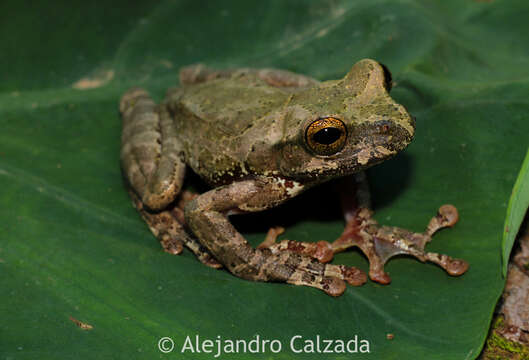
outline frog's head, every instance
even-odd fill
[[[414,134],[414,120],[403,106],[396,103],[389,95],[391,84],[391,76],[388,70],[376,61],[367,59],[357,62],[342,80],[324,82],[316,87],[294,94],[287,105],[284,121],[284,133],[279,164],[282,174],[301,179],[325,179],[354,173],[381,162],[395,155],[410,143]]]

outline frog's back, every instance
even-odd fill
[[[200,119],[200,126],[206,126],[229,135],[236,135],[272,110],[276,109],[287,100],[288,94],[280,89],[269,86],[262,80],[252,77],[245,77],[238,79],[221,79],[184,87],[183,92],[179,100],[179,105],[181,110]]]
[[[196,172],[211,183],[218,183],[214,180],[221,174],[231,174],[235,172],[246,171],[244,164],[252,142],[250,132],[254,133],[256,128],[261,128],[259,132],[265,135],[267,131],[266,115],[282,107],[290,95],[287,91],[267,85],[264,81],[254,77],[242,77],[240,78],[220,79],[193,85],[184,86],[168,97],[166,101],[173,115],[177,132],[176,136],[182,147],[186,163]]]

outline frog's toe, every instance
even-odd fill
[[[281,245],[277,244],[276,245],[277,237],[283,233],[284,233],[285,229],[283,227],[277,226],[278,227],[273,227],[269,228],[269,229],[266,236],[264,240],[261,244],[259,244],[257,248],[261,249],[265,248],[269,248],[274,249],[274,247],[278,247],[278,250],[281,250]]]
[[[365,273],[361,270],[355,267],[350,267],[343,265],[337,265],[327,264],[325,268],[325,276],[334,277],[345,280],[348,283],[353,286],[361,286],[367,281],[367,277]]]
[[[323,263],[327,263],[331,261],[333,259],[334,255],[334,251],[330,243],[326,241],[320,241],[316,243],[315,242],[314,251],[311,255],[311,256],[315,258],[319,261]]]
[[[182,253],[183,249],[183,242],[180,240],[170,236],[169,234],[164,234],[162,235],[161,236],[160,243],[164,251],[170,254],[174,255],[178,255]]]
[[[216,269],[220,269],[224,266],[219,262],[212,256],[208,253],[205,253],[205,252],[198,256],[199,261],[203,264],[211,268]]]
[[[343,274],[345,280],[350,284],[354,286],[360,286],[367,282],[367,277],[365,273],[365,272],[355,267],[346,267]]]
[[[277,253],[281,251],[290,251],[295,253],[312,257],[322,263],[328,263],[333,259],[335,251],[333,249],[330,243],[326,241],[320,241],[315,243],[309,242],[300,242],[292,240],[283,240],[277,243],[275,242],[277,236],[285,230],[282,228],[271,228],[268,233],[266,239],[257,248],[267,248],[273,252],[271,253]],[[277,229],[281,230],[278,234]]]
[[[302,285],[317,288],[323,291],[327,294],[331,296],[336,297],[342,295],[346,289],[346,282],[343,280],[335,277],[329,276],[293,276],[286,282],[295,285]],[[301,271],[299,274],[302,275]]]
[[[346,288],[346,283],[342,280],[337,278],[331,277],[326,277],[321,280],[322,289],[324,292],[331,296],[336,297],[341,295],[345,292]]]
[[[446,268],[447,273],[450,275],[455,276],[459,276],[463,274],[468,270],[469,266],[469,265],[465,260],[459,259],[452,259]]]
[[[367,277],[365,273],[359,269],[354,267],[350,267],[343,265],[323,264],[312,258],[290,252],[292,253],[281,253],[280,256],[283,257],[288,254],[287,267],[279,267],[275,270],[280,270],[278,274],[283,275],[288,273],[288,268],[297,263],[296,268],[288,276],[285,280],[289,283],[297,285],[302,285],[314,287],[324,291],[329,295],[334,296],[339,296],[345,291],[347,283],[354,286],[361,286],[367,281]],[[286,269],[286,272],[281,271]]]
[[[426,232],[427,236],[431,236],[439,230],[443,228],[455,226],[459,219],[458,209],[454,206],[449,204],[445,204],[440,207],[437,214],[431,219],[427,227]]]
[[[372,281],[373,281],[383,285],[387,285],[391,283],[391,278],[386,272],[382,271],[371,271],[370,269],[369,276]]]
[[[435,263],[444,269],[449,275],[454,276],[459,276],[465,273],[469,269],[469,264],[464,260],[455,258],[451,258],[450,256],[443,254],[433,253],[429,252],[424,255],[425,259],[431,262]]]
[[[129,191],[135,206],[148,225],[153,234],[158,238],[164,251],[173,255],[178,255],[182,253],[184,245],[195,254],[195,255],[201,262],[209,267],[218,269],[222,268],[222,264],[218,262],[204,246],[195,238],[190,235],[185,231],[182,210],[178,207],[159,212],[151,212],[145,209],[144,205],[139,198],[133,191]]]

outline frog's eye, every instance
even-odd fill
[[[336,153],[342,149],[345,143],[347,135],[346,127],[342,121],[336,118],[330,117],[325,117],[314,121],[307,127],[306,134],[306,143],[312,151],[319,155],[331,155]]]

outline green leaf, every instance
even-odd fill
[[[511,251],[518,231],[529,206],[529,151],[528,151],[519,174],[514,185],[510,199],[504,226],[502,249],[503,272],[503,276],[507,275],[509,256]],[[514,228],[514,232],[510,230]]]
[[[212,359],[214,354],[179,352],[187,335],[210,339],[277,339],[284,345],[281,352],[226,354],[222,359],[371,359],[472,359],[477,357],[486,336],[492,312],[503,287],[501,251],[505,262],[528,203],[527,160],[519,171],[528,148],[529,118],[529,37],[529,4],[525,1],[430,1],[408,0],[240,1],[78,2],[56,1],[29,5],[9,0],[0,4],[0,80],[0,220],[0,296],[0,357],[21,359],[48,358],[171,358]],[[167,88],[177,83],[178,67],[197,62],[220,67],[276,67],[304,73],[323,80],[342,77],[357,60],[371,57],[389,66],[396,84],[391,94],[417,118],[416,139],[403,154],[368,171],[377,220],[421,232],[441,204],[452,203],[460,210],[459,224],[436,235],[427,249],[468,260],[471,269],[459,279],[450,277],[438,267],[405,257],[394,258],[386,266],[394,281],[388,287],[369,282],[334,299],[312,288],[244,281],[227,273],[202,266],[188,251],[178,257],[164,253],[132,206],[122,182],[119,164],[120,122],[117,106],[121,94],[134,84],[147,88],[158,101]],[[260,243],[268,226],[287,225],[286,238],[303,241],[334,240],[344,227],[331,187],[322,186],[279,208],[259,214],[233,218],[252,244]],[[367,339],[370,344],[370,354],[293,354],[288,343],[295,334],[307,339]],[[339,254],[334,262],[367,269],[367,261],[357,251]],[[171,354],[162,354],[156,345],[164,335],[173,338],[176,348]],[[83,331],[70,317],[94,327]],[[509,236],[501,244],[506,222]]]

